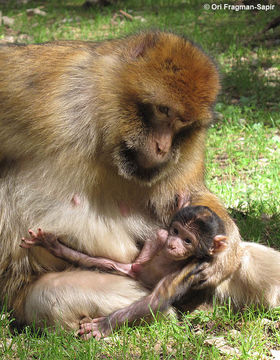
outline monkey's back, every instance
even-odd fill
[[[57,151],[79,141],[79,127],[82,121],[91,121],[84,115],[94,97],[94,91],[90,93],[88,87],[93,88],[95,81],[90,71],[93,61],[95,44],[91,44],[79,42],[55,42],[39,45],[20,45],[0,46],[0,101],[1,105],[0,120],[0,151],[2,157],[15,158],[22,157],[26,154],[43,156],[45,152]],[[89,85],[89,81],[93,81],[93,85]]]

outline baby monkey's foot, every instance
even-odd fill
[[[30,238],[25,238],[24,236],[21,240],[21,242],[20,247],[25,248],[30,248],[34,246],[39,246],[41,245],[43,240],[44,240],[44,234],[42,230],[42,229],[39,228],[37,233],[30,229],[28,231],[30,235]]]
[[[52,234],[43,232],[41,228],[39,228],[36,234],[33,230],[29,229],[30,238],[28,238],[22,237],[20,247],[25,248],[30,248],[34,246],[39,246],[43,247],[47,249],[52,249],[56,248],[59,244],[59,243],[56,236]]]

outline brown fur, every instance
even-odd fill
[[[59,235],[67,245],[91,255],[102,256],[124,262],[131,262],[138,254],[136,240],[144,241],[158,227],[168,223],[172,215],[176,193],[185,193],[192,196],[192,203],[206,205],[213,209],[226,223],[229,246],[215,266],[215,283],[221,282],[236,266],[239,238],[238,230],[218,200],[204,187],[204,152],[206,131],[211,119],[211,108],[219,89],[218,73],[211,60],[203,52],[186,40],[169,33],[141,33],[124,39],[98,43],[67,41],[35,45],[0,47],[0,161],[0,294],[2,301],[7,298],[9,309],[13,308],[18,322],[27,323],[34,319],[51,325],[58,321],[66,327],[74,327],[85,314],[95,317],[107,313],[100,298],[100,287],[95,284],[97,277],[102,284],[101,274],[73,270],[64,262],[48,254],[44,249],[36,248],[26,252],[18,247],[20,238],[27,235],[28,228],[40,228]],[[120,150],[123,143],[147,157],[159,133],[159,119],[153,134],[144,128],[135,105],[139,101],[143,103],[169,106],[175,115],[171,136],[178,141],[165,156],[166,161],[157,173],[149,179],[141,179],[133,174],[122,159]],[[128,303],[142,296],[144,291],[133,280],[110,274],[119,285],[118,290],[102,289],[102,297],[116,308],[124,305],[117,302],[120,296]],[[120,214],[119,203],[124,202],[131,211],[125,218]],[[91,288],[84,291],[82,283],[92,277]],[[74,207],[72,199],[75,194],[79,194],[80,204]]]

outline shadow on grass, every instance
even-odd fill
[[[247,241],[251,241],[263,244],[274,248],[280,251],[280,237],[279,233],[280,225],[280,213],[276,213],[271,216],[267,216],[265,213],[260,216],[256,215],[253,211],[244,212],[240,210],[230,208],[229,211],[230,214],[236,223],[240,231],[243,240]]]
[[[267,59],[259,64],[258,67],[249,62],[242,62],[239,58],[229,72],[223,76],[223,92],[231,94],[225,98],[225,103],[234,98],[238,101],[238,105],[249,107],[256,110],[267,110],[279,112],[279,96],[280,90],[279,79],[279,75],[271,59]]]

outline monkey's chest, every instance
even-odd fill
[[[82,243],[86,251],[91,255],[107,257],[111,259],[126,263],[132,261],[137,257],[139,250],[136,245],[138,239],[146,239],[151,232],[151,227],[142,219],[140,215],[136,215],[124,218],[117,216],[106,216],[102,217],[92,214],[91,219],[88,223],[88,235],[83,238]]]
[[[154,229],[153,224],[145,219],[141,214],[136,212],[128,215],[123,215],[118,207],[111,204],[106,204],[102,207],[97,206],[93,203],[89,203],[86,199],[80,197],[80,203],[76,206],[72,206],[67,203],[63,206],[41,218],[37,226],[57,234],[63,234],[63,242],[73,248],[92,256],[100,256],[109,258],[120,262],[127,263],[133,261],[140,252],[136,245],[138,239],[145,240],[153,233]]]

